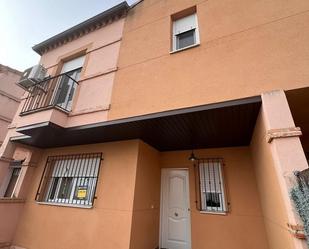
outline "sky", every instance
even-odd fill
[[[124,0],[0,0],[0,63],[18,70],[22,71],[38,63],[40,57],[32,50],[32,46],[41,42],[109,8],[123,1]],[[137,1],[135,0],[128,0],[129,5]]]

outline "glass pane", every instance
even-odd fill
[[[56,190],[58,185],[59,179],[60,178],[53,178],[51,185],[51,187],[49,199],[54,199],[55,197]]]
[[[71,177],[63,177],[61,181],[60,190],[59,188],[58,198],[63,199],[69,199],[71,194],[72,188],[73,178]]]
[[[56,99],[56,104],[62,104],[66,102],[66,99],[70,88],[71,82],[72,80],[69,78],[65,76],[62,76],[59,86],[58,91],[58,95]]]
[[[10,180],[6,191],[4,197],[11,197],[13,192],[19,175],[21,170],[21,168],[14,168],[12,174],[12,175]]]
[[[72,100],[73,98],[76,87],[76,82],[75,84],[74,80],[78,81],[80,75],[81,69],[80,67],[79,69],[69,72],[62,76],[60,80],[58,89],[56,95],[54,104],[56,104],[61,107],[65,109],[70,111],[71,109]]]
[[[191,30],[190,30],[177,35],[176,36],[176,49],[181,49],[195,44],[195,29]]]
[[[218,208],[221,207],[220,200],[220,194],[218,193],[206,193],[206,203],[207,207],[214,207]]]

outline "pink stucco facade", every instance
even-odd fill
[[[3,108],[0,109],[0,143],[2,143],[6,137],[7,131],[9,125],[12,121],[20,103],[22,95],[24,94],[24,91],[19,87],[16,84],[20,77],[21,72],[5,66],[0,64],[0,104]]]
[[[115,74],[117,71],[117,61],[124,23],[124,19],[122,18],[105,27],[90,33],[80,38],[55,49],[41,57],[40,63],[46,67],[50,75],[57,75],[62,66],[63,60],[81,52],[85,55],[85,63],[79,81],[79,86],[74,97],[72,110],[68,115],[60,111],[53,109],[44,111],[21,117],[18,115],[24,105],[22,101],[13,123],[16,128],[21,127],[26,125],[50,121],[63,127],[70,127],[80,125],[93,123],[107,120],[107,114],[110,108],[112,91]]]

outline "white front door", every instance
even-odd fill
[[[191,249],[191,235],[190,212],[189,189],[189,183],[188,170],[184,169],[162,169],[161,184],[161,209],[160,248],[173,249]]]

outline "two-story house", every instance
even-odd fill
[[[10,189],[9,197],[0,199],[0,243],[18,249],[90,248],[123,249],[279,249],[305,249],[307,244],[302,232],[302,223],[290,198],[290,189],[298,183],[294,172],[308,171],[307,159],[309,126],[306,108],[309,104],[309,49],[309,1],[287,1],[219,0],[143,0],[131,6],[124,2],[33,47],[41,56],[40,62],[48,71],[48,76],[42,81],[29,88],[14,119],[0,152],[0,197]]]

